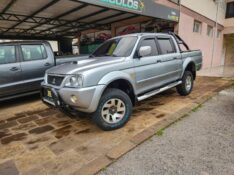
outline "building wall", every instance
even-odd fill
[[[208,18],[214,21],[216,21],[216,17],[217,7],[214,1],[212,0],[181,0],[181,4],[186,7]],[[226,7],[224,3],[221,5],[220,6],[220,10],[219,8],[220,13],[218,15],[218,21],[222,26],[224,23]]]
[[[229,19],[225,19],[224,26],[227,27],[234,27],[234,18],[227,18]]]
[[[224,27],[225,27],[224,34],[233,34],[234,32],[234,18],[227,18],[226,20],[225,18]],[[227,0],[227,2],[233,2],[234,0]]]
[[[234,65],[234,37],[227,36],[227,38],[226,36],[224,41],[225,43],[226,56],[225,59],[225,65]]]
[[[224,28],[225,26],[224,32],[225,36],[224,40],[225,52],[226,53],[225,56],[225,64],[226,66],[230,65],[234,65],[234,18],[227,18],[226,20],[225,18]],[[227,0],[227,2],[233,2],[234,0]]]
[[[204,59],[203,68],[207,68],[211,66],[212,55],[213,47],[213,37],[207,35],[207,27],[208,25],[206,23],[202,22],[202,29],[201,33],[194,33],[193,31],[194,17],[188,15],[183,13],[181,13],[180,21],[179,26],[179,34],[185,41],[188,45],[189,45],[190,49],[200,49],[202,50]],[[220,35],[219,39],[215,37],[215,42],[214,57],[212,66],[218,66],[222,64],[223,60],[222,61],[223,55],[223,35]]]
[[[203,62],[204,60],[203,68],[206,68],[223,65],[225,57],[224,53],[223,44],[223,34],[225,19],[225,8],[223,8],[223,4],[219,9],[218,18],[218,24],[217,31],[221,32],[219,37],[217,37],[216,28],[215,29],[216,23],[216,19],[217,7],[213,0],[200,0],[198,3],[198,0],[182,0],[181,13],[179,25],[179,35],[187,42],[191,49],[198,49],[202,50],[203,54]],[[193,32],[194,20],[199,20],[202,24],[202,29],[201,33],[197,33]],[[208,25],[213,27],[213,36],[207,36],[207,29]]]

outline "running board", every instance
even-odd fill
[[[152,91],[141,96],[137,98],[139,102],[140,101],[144,100],[150,97],[160,93],[167,90],[172,88],[182,83],[182,81],[178,81],[178,82],[173,83],[165,87]]]

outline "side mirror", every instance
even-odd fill
[[[144,46],[140,47],[140,48],[138,53],[139,57],[144,57],[148,56],[152,53],[152,49],[151,46]]]

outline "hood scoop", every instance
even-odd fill
[[[73,60],[72,64],[80,65],[88,63],[94,61],[94,59],[84,59],[86,60],[74,61]]]

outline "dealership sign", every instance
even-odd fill
[[[164,6],[155,2],[155,0],[76,0],[78,1],[87,3],[112,9],[114,9],[129,12],[138,14],[146,16],[174,21],[178,22],[179,18],[179,10]]]
[[[100,2],[105,3],[111,5],[117,6],[118,7],[125,8],[129,10],[133,10],[137,11],[142,12],[144,8],[144,2],[141,0],[100,0]]]

